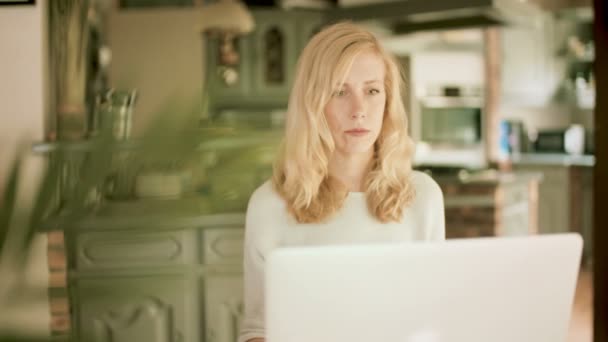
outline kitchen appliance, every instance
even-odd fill
[[[531,144],[526,127],[523,121],[510,119],[511,120],[501,120],[499,128],[499,147],[500,153],[504,156],[510,154],[514,154],[530,152],[531,148]]]
[[[414,164],[445,165],[478,168],[484,167],[486,163],[485,159],[484,146],[483,92],[481,86],[449,85],[436,85],[428,87],[424,97],[419,99],[417,108],[412,112],[412,137],[418,142]]]
[[[585,153],[585,131],[583,126],[579,124],[572,124],[566,131],[564,135],[564,146],[565,152],[571,154],[575,154],[579,155]]]
[[[584,128],[579,125],[573,125],[568,128],[539,131],[535,142],[534,143],[534,151],[540,153],[559,153],[580,154],[584,153],[585,147],[585,135]]]
[[[546,153],[564,153],[564,145],[565,129],[556,129],[554,130],[545,130],[537,132],[537,137],[534,143],[534,148],[535,152]]]

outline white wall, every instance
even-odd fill
[[[422,52],[412,55],[411,70],[412,81],[416,88],[416,94],[420,94],[430,85],[452,85],[483,86],[485,83],[485,76],[483,54],[475,52],[455,52],[443,51],[439,52]]]
[[[37,0],[36,5],[0,6],[0,191],[4,186],[7,170],[18,143],[22,138],[31,141],[42,141],[47,102],[46,71],[46,0]],[[48,335],[49,325],[48,303],[41,299],[14,307],[1,306],[0,315],[0,331],[10,327],[23,329],[27,332]],[[26,284],[41,289],[44,294],[48,279],[45,236],[41,236],[34,244],[30,266],[26,267]],[[41,158],[33,158],[28,160],[20,186],[20,206],[27,206],[41,168]],[[3,281],[10,279],[10,273],[1,275]]]
[[[203,40],[200,31],[203,16],[199,8],[175,9],[164,9],[115,10],[109,14],[108,27],[108,39],[112,54],[112,60],[110,68],[110,85],[118,89],[137,89],[139,95],[133,116],[133,124],[134,134],[138,134],[152,116],[169,104],[177,102],[182,106],[200,106],[203,83],[204,53]]]
[[[0,6],[0,152],[0,165],[6,165],[16,140],[22,137],[33,139],[41,139],[43,135],[44,118],[46,101],[45,86],[43,51],[45,42],[43,40],[43,14],[42,6],[43,0],[39,0],[35,6]]]

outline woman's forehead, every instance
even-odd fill
[[[351,84],[349,85],[359,84],[364,85],[379,82],[383,82],[386,74],[386,67],[383,59],[379,54],[371,52],[365,52],[355,56],[350,66],[337,81],[338,84]]]

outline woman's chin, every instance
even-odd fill
[[[353,145],[347,146],[341,149],[342,153],[346,155],[356,155],[369,154],[372,150],[373,152],[373,144],[356,144],[358,145]]]

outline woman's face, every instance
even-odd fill
[[[333,137],[337,151],[346,155],[362,153],[368,153],[373,150],[373,146],[379,135],[382,126],[386,97],[384,86],[385,72],[385,66],[383,60],[375,52],[361,52],[355,59],[343,86],[335,90],[325,109],[325,115]]]

